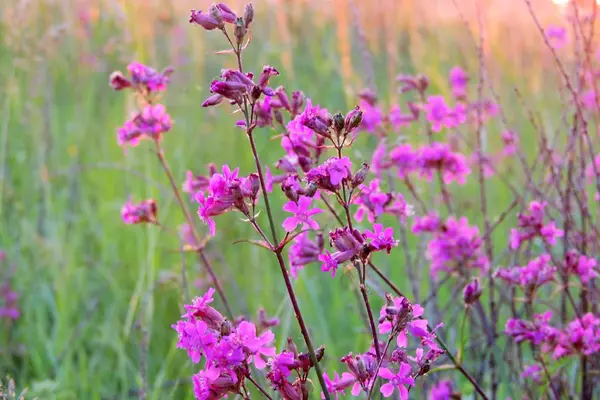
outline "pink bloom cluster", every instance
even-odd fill
[[[551,221],[547,223],[544,222],[545,216],[545,209],[548,203],[544,202],[532,201],[529,206],[528,213],[519,214],[518,219],[518,229],[511,229],[510,242],[511,249],[516,250],[524,243],[538,237],[542,238],[543,241],[549,245],[555,245],[556,239],[563,236],[564,232],[556,227],[555,221]]]
[[[257,369],[264,369],[267,365],[263,357],[271,357],[275,355],[275,347],[271,345],[274,339],[273,333],[267,330],[258,335],[256,327],[252,322],[242,321],[234,326],[221,315],[217,310],[210,306],[215,290],[211,288],[204,296],[194,299],[191,305],[185,305],[187,313],[183,315],[184,319],[177,322],[173,327],[177,332],[179,337],[177,347],[186,350],[193,363],[199,363],[203,357],[206,361],[203,369],[193,377],[195,397],[200,400],[205,400],[221,398],[229,393],[240,393],[245,378],[249,373],[249,365],[252,361]]]
[[[243,73],[237,70],[229,69],[223,69],[221,73],[221,80],[215,80],[211,82],[210,89],[212,95],[208,97],[202,105],[204,107],[214,106],[220,104],[225,98],[233,104],[241,105],[245,96],[249,96],[255,101],[259,99],[263,93],[268,96],[275,96],[275,91],[267,86],[271,77],[280,74],[273,66],[264,66],[258,84],[253,81],[254,75],[252,72],[247,73]],[[245,120],[240,123],[245,127]]]
[[[583,283],[587,283],[598,276],[596,259],[579,254],[576,251],[572,250],[566,253],[565,260],[564,271],[569,274],[578,276]]]
[[[431,273],[435,278],[441,270],[452,273],[464,274],[466,269],[488,269],[489,261],[483,253],[483,243],[477,227],[470,226],[466,217],[462,217],[458,220],[450,216],[445,222],[434,213],[423,217],[416,217],[412,229],[414,234],[429,233],[433,234],[433,238],[428,242],[427,257],[431,262]]]
[[[252,205],[256,203],[257,198],[259,191],[259,177],[255,174],[251,174],[247,177],[238,177],[239,169],[231,170],[227,165],[223,165],[222,169],[222,173],[214,173],[210,178],[207,192],[200,192],[196,193],[195,198],[199,205],[198,210],[198,214],[201,220],[209,226],[209,231],[213,237],[216,233],[216,224],[212,218],[234,209],[236,209],[249,217],[250,212],[247,201]]]
[[[543,314],[535,315],[533,322],[517,319],[511,319],[506,323],[505,333],[514,338],[517,342],[526,341],[540,347],[542,352],[551,354],[554,359],[575,355],[584,355],[588,356],[600,352],[600,319],[595,316],[591,313],[587,313],[580,318],[576,318],[567,324],[566,328],[560,329],[550,326],[549,322],[552,317],[552,312],[549,311]]]
[[[454,394],[452,381],[448,380],[441,380],[431,388],[429,395],[429,400],[450,400],[454,399],[453,394]],[[460,398],[459,394],[456,398]]]
[[[129,120],[125,122],[123,126],[118,129],[118,143],[122,146],[130,146],[134,147],[138,145],[142,139],[146,138],[159,141],[163,134],[169,131],[173,125],[170,117],[165,108],[162,104],[149,104],[136,114]]]
[[[551,46],[557,49],[561,48],[567,45],[569,40],[567,32],[565,28],[561,26],[553,25],[549,25],[545,30],[545,35],[547,39]]]
[[[362,234],[358,230],[345,227],[336,229],[330,232],[330,246],[338,250],[332,253],[326,250],[323,254],[318,256],[318,260],[322,262],[322,271],[331,273],[334,277],[339,265],[354,259],[359,259],[364,262],[372,252],[381,251],[385,251],[389,254],[392,248],[397,246],[397,242],[393,237],[394,232],[392,228],[384,228],[382,224],[377,223],[373,225],[373,231],[366,230]]]
[[[396,338],[396,348],[385,354],[379,370],[375,351],[373,347],[366,353],[355,355],[351,353],[340,360],[347,366],[348,372],[343,372],[341,376],[335,371],[332,380],[328,375],[324,375],[328,391],[336,396],[345,395],[345,390],[351,388],[351,395],[357,396],[370,391],[377,376],[383,378],[386,382],[381,386],[380,390],[384,397],[390,397],[397,390],[401,399],[408,399],[408,389],[415,384],[415,379],[429,371],[430,365],[444,353],[436,344],[436,336],[433,331],[429,331],[427,320],[421,318],[424,310],[417,304],[412,304],[404,297],[394,297],[386,293],[386,304],[380,309],[379,333],[389,335],[391,339]],[[409,356],[406,350],[409,336],[415,338],[421,345],[429,348],[426,353],[423,347],[418,347],[415,351],[415,356]]]
[[[360,206],[353,217],[361,223],[366,213],[368,221],[372,223],[376,222],[378,217],[385,213],[386,214],[393,215],[400,219],[403,223],[407,217],[413,214],[412,207],[405,202],[403,195],[398,193],[382,192],[378,179],[374,179],[367,185],[362,184],[359,186],[360,192],[353,202]]]
[[[156,201],[153,199],[142,200],[140,203],[134,203],[130,200],[122,206],[121,213],[122,219],[125,224],[154,223],[157,223],[157,208]]]
[[[128,78],[118,71],[112,73],[109,80],[110,86],[117,91],[129,88],[147,94],[165,91],[171,76],[174,70],[169,67],[159,73],[152,68],[138,62],[133,62],[127,66],[130,77]]]
[[[547,283],[555,280],[554,276],[557,271],[556,267],[551,265],[551,258],[549,254],[542,254],[542,255],[530,261],[526,266],[501,269],[496,272],[496,276],[509,284],[528,288],[529,290],[533,290]]]

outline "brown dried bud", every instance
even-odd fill
[[[234,28],[234,35],[237,41],[237,44],[240,45],[242,44],[244,39],[247,32],[246,26],[245,26],[243,18],[239,17],[236,20]]]
[[[336,113],[333,117],[333,126],[338,136],[341,135],[345,125],[345,120],[343,114],[339,113]]]
[[[230,322],[226,319],[222,322],[220,330],[221,336],[228,336],[231,334],[232,330],[232,326]]]
[[[367,163],[363,163],[361,167],[356,173],[353,177],[352,180],[351,185],[352,183],[352,188],[355,188],[362,184],[366,179],[368,175],[370,167]]]
[[[288,337],[287,340],[286,350],[292,353],[297,356],[298,354],[298,350],[296,345],[291,337]]]
[[[244,8],[244,14],[243,18],[244,20],[245,28],[248,28],[254,18],[254,9],[252,3],[247,3]]]

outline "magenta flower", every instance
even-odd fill
[[[321,268],[323,272],[327,272],[331,271],[332,278],[333,276],[334,278],[338,267],[338,261],[334,258],[330,252],[326,250],[324,254],[320,254],[317,259],[323,263]]]
[[[138,62],[132,62],[127,67],[130,77],[130,78],[124,77],[122,73],[118,71],[112,73],[110,77],[110,86],[116,90],[122,90],[128,88],[132,88],[145,94],[157,92],[164,92],[173,72],[173,68],[167,68],[160,73],[152,68]]]
[[[470,283],[466,285],[463,291],[463,302],[468,305],[475,303],[478,300],[482,293],[482,289],[479,282],[479,278],[474,278]]]
[[[568,44],[568,37],[566,29],[563,27],[555,25],[549,25],[545,30],[545,35],[550,45],[556,49],[560,49]]]
[[[417,152],[413,150],[412,146],[409,144],[402,144],[397,147],[390,152],[390,156],[392,163],[397,169],[398,178],[403,179],[405,178],[417,168],[419,158]]]
[[[436,215],[431,215],[421,218],[416,218],[412,232],[418,235],[424,232],[433,233],[433,238],[429,241],[426,256],[431,262],[431,274],[435,277],[441,271],[460,273],[466,269],[487,269],[489,261],[483,252],[483,242],[479,234],[479,229],[469,225],[465,216],[457,220],[451,216],[444,224]]]
[[[205,176],[199,175],[194,175],[189,169],[186,173],[186,179],[183,184],[182,187],[183,192],[189,193],[194,196],[198,191],[203,191],[209,188],[210,178]]]
[[[510,156],[514,155],[517,151],[517,147],[519,142],[519,138],[515,132],[510,130],[507,130],[502,133],[502,138],[504,145],[503,154],[506,156]]]
[[[320,229],[318,223],[312,219],[312,216],[323,212],[323,210],[316,208],[309,209],[313,199],[306,196],[300,196],[297,203],[292,201],[289,202],[284,205],[283,210],[294,214],[293,216],[285,219],[282,225],[287,232],[291,232],[295,230],[298,225],[301,224],[303,229],[309,227],[314,230]]]
[[[336,192],[339,188],[340,183],[345,179],[348,179],[351,175],[352,163],[348,157],[344,157],[340,159],[333,157],[328,160],[323,164],[308,171],[306,175],[306,178],[309,183],[314,183],[321,189],[332,192]]]
[[[534,289],[554,280],[554,275],[558,269],[550,264],[551,258],[549,254],[543,254],[540,256],[530,261],[526,266],[507,269],[501,269],[496,272],[497,277],[512,285],[517,285]]]
[[[534,364],[526,366],[525,367],[523,371],[520,376],[524,379],[530,378],[534,380],[536,383],[540,383],[542,378],[542,370],[540,365],[538,364]]]
[[[190,321],[180,321],[176,324],[171,326],[177,331],[179,338],[177,348],[186,349],[192,362],[196,364],[200,362],[202,356],[206,354],[207,350],[211,348],[216,344],[218,337],[214,331],[210,331],[206,323],[200,320]]]
[[[440,132],[443,127],[446,126],[448,117],[451,111],[450,107],[446,103],[444,97],[440,95],[432,95],[427,98],[427,102],[423,106],[427,119],[431,124],[432,130],[435,132]]]
[[[464,70],[460,66],[456,66],[450,70],[449,77],[451,87],[454,98],[463,99],[467,96],[467,87],[469,80],[468,76]]]
[[[441,380],[431,388],[429,395],[428,400],[452,400],[453,388],[452,382],[449,380]]]
[[[250,354],[253,359],[254,364],[257,369],[264,369],[267,363],[263,360],[262,356],[272,357],[276,355],[275,347],[271,346],[270,345],[274,339],[274,334],[270,331],[265,331],[258,338],[256,335],[256,326],[250,322],[242,321],[237,328],[237,332],[239,339],[244,347],[245,351]]]
[[[438,170],[441,174],[446,185],[455,181],[460,184],[464,184],[466,180],[466,176],[472,173],[465,159],[462,154],[452,152],[448,145],[435,142],[430,146],[422,147],[419,151],[418,157],[416,162],[418,167],[420,176],[424,177],[431,182],[434,175]]]
[[[387,193],[382,192],[380,188],[378,179],[373,179],[368,186],[360,185],[360,195],[355,199],[354,204],[360,205],[354,217],[358,222],[362,221],[366,212],[369,222],[374,223],[381,214],[386,213],[397,216],[401,221],[405,220],[407,216],[412,215],[412,207],[407,204],[401,194]]]
[[[372,104],[363,99],[360,99],[359,106],[363,113],[362,116],[362,121],[360,127],[360,129],[364,130],[370,133],[374,133],[378,127],[382,125],[384,119],[384,115],[380,108],[376,104]]]
[[[130,200],[122,207],[121,212],[122,219],[125,224],[154,223],[157,223],[157,210],[156,201],[153,199],[148,199],[136,204]]]
[[[384,229],[382,224],[377,223],[373,225],[373,231],[365,230],[365,237],[371,240],[370,245],[375,249],[379,251],[386,250],[388,254],[390,253],[392,248],[397,246],[398,241],[393,238],[394,230],[390,227]]]
[[[545,313],[534,315],[534,322],[518,319],[509,319],[506,324],[505,329],[505,333],[515,339],[517,343],[524,341],[532,342],[534,345],[538,345],[544,342],[551,342],[555,340],[559,332],[548,324],[552,316],[552,312],[550,311]]]
[[[231,374],[217,367],[210,367],[201,371],[193,376],[194,395],[197,400],[214,400],[224,397],[230,391],[235,391],[235,381]]]
[[[319,257],[323,251],[323,246],[324,244],[322,235],[318,234],[316,242],[308,238],[308,233],[304,232],[295,237],[289,250],[288,255],[290,263],[290,272],[293,277],[297,278],[298,271],[308,264],[319,261]]]
[[[600,319],[595,316],[591,313],[587,313],[580,318],[582,319],[577,318],[569,323],[566,329],[558,334],[558,343],[554,349],[553,358],[557,359],[571,355],[584,355],[588,356],[600,352]]]
[[[399,105],[394,105],[390,110],[388,117],[388,119],[392,125],[395,131],[399,131],[402,128],[410,126],[414,122],[418,119],[418,114],[413,113],[412,111],[409,113],[403,113]]]
[[[518,215],[518,229],[511,229],[510,244],[511,249],[516,250],[525,242],[532,240],[537,237],[541,237],[547,244],[552,245],[556,244],[556,239],[563,236],[564,232],[556,227],[554,220],[544,225],[546,203],[542,202],[532,201],[529,206],[529,213],[523,213]]]
[[[352,377],[354,377],[354,383],[352,387],[351,394],[356,397],[360,395],[362,388],[367,388],[371,386],[376,377],[377,361],[373,354],[366,353],[354,356],[351,352],[340,360],[345,363]],[[353,381],[347,376],[347,382],[348,384]]]
[[[172,125],[172,121],[165,108],[162,104],[155,104],[153,105],[148,105],[139,113],[135,115],[132,119],[128,121],[117,131],[118,141],[119,145],[124,146],[130,146],[134,147],[138,145],[141,139],[146,138],[159,141],[162,135],[170,130]]]
[[[213,302],[213,295],[215,292],[215,288],[209,288],[207,292],[201,297],[197,297],[193,300],[191,305],[185,305],[187,312],[184,316],[189,319],[196,318],[205,322],[209,328],[216,330],[220,330],[221,326],[225,319],[220,312],[208,305]]]
[[[380,390],[384,397],[390,397],[397,388],[401,400],[405,400],[408,399],[408,391],[405,385],[414,386],[414,380],[410,375],[412,371],[410,365],[406,363],[400,363],[400,367],[398,373],[393,373],[389,368],[381,368],[378,375],[389,381],[383,385]]]
[[[583,283],[587,283],[598,276],[598,272],[596,270],[597,264],[595,259],[584,255],[580,255],[574,251],[570,251],[566,253],[565,262],[565,269],[567,273],[579,276],[579,277]]]
[[[350,373],[346,372],[342,373],[341,379],[337,371],[334,374],[334,378],[332,381],[326,373],[323,374],[327,389],[330,395],[333,395],[335,399],[339,399],[339,394],[345,395],[345,389],[346,389],[352,386],[356,383],[356,378]],[[323,393],[321,393],[321,398],[324,399],[325,397]]]

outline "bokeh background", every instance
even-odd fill
[[[123,226],[119,209],[131,194],[135,200],[156,197],[162,222],[176,228],[183,220],[150,148],[143,145],[126,154],[116,143],[116,130],[134,109],[134,99],[110,90],[107,76],[134,61],[177,70],[164,101],[176,123],[165,139],[165,152],[176,177],[182,182],[188,169],[203,173],[208,162],[240,167],[243,174],[252,171],[252,160],[245,138],[226,109],[201,109],[210,82],[224,66],[233,66],[233,57],[214,54],[227,46],[220,35],[188,24],[189,9],[206,9],[211,2],[200,0],[0,0],[0,248],[7,253],[0,272],[11,275],[14,288],[19,294],[19,319],[0,321],[0,376],[12,375],[18,384],[43,399],[123,399],[137,396],[142,383],[139,365],[147,364],[148,399],[191,398],[190,376],[197,371],[183,352],[175,348],[177,338],[170,326],[180,317],[183,299],[181,268],[186,269],[191,295],[203,294],[209,282],[193,258],[180,255],[177,238],[152,226]],[[356,105],[358,92],[367,86],[376,90],[384,110],[399,101],[395,79],[399,73],[423,73],[430,79],[432,92],[448,94],[448,69],[459,64],[475,78],[478,64],[475,40],[483,33],[488,77],[494,85],[507,119],[526,144],[532,129],[515,87],[550,127],[558,123],[561,98],[556,93],[558,79],[549,54],[522,0],[379,0],[256,0],[252,42],[245,57],[246,67],[255,71],[270,63],[282,73],[276,80],[290,91],[299,89],[332,112],[349,110]],[[254,317],[260,305],[282,322],[275,330],[279,349],[289,335],[301,341],[278,269],[269,256],[258,248],[232,242],[253,235],[235,214],[218,217],[219,234],[209,245],[209,254],[237,313]],[[302,271],[295,285],[315,342],[327,344],[327,369],[340,368],[336,360],[350,351],[364,351],[370,338],[362,332],[353,279],[346,273],[332,279],[315,265]],[[378,261],[403,291],[411,288],[400,253]],[[273,163],[281,156],[280,143],[269,139],[278,132],[262,130],[257,141],[265,162]],[[550,0],[535,0],[532,5],[543,24],[561,22],[561,7]],[[477,190],[473,183],[451,191],[466,213]],[[354,158],[368,161],[376,140],[366,134],[354,150]],[[490,189],[499,214],[512,199],[500,183]],[[441,287],[437,299],[438,315],[443,315],[444,306],[458,301],[452,288]],[[502,125],[493,121],[486,130],[488,150],[499,144]],[[456,343],[456,320],[444,316],[448,328],[443,334],[450,344]],[[501,399],[512,394],[507,371],[502,372]],[[426,269],[420,278],[423,296],[431,289],[431,280]],[[437,372],[452,377],[467,395],[471,390],[454,372]],[[381,295],[386,289],[374,280],[368,290]],[[238,12],[245,2],[232,0],[227,3]],[[414,245],[412,257],[423,257],[421,247]],[[503,248],[507,238],[499,233],[496,245]],[[420,132],[405,131],[409,140]],[[498,229],[507,233],[509,224]]]

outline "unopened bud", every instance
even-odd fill
[[[357,356],[356,359],[356,367],[360,377],[365,376],[366,376],[366,366],[364,361],[362,358],[362,357]]]
[[[317,361],[320,362],[323,358],[325,354],[325,346],[321,345],[323,346],[321,346],[315,350],[315,353]]]
[[[252,197],[254,200],[256,198],[260,189],[260,182],[258,174],[254,173],[253,173],[249,175],[247,179],[249,182],[250,189]]]
[[[429,82],[428,78],[424,75],[420,74],[416,76],[417,87],[419,91],[419,92],[424,93],[428,88],[429,86]]]
[[[318,188],[317,184],[315,182],[311,182],[305,187],[303,195],[304,195],[311,198],[315,195]]]
[[[254,101],[258,100],[263,92],[263,90],[260,86],[256,85],[254,86],[253,86],[250,92],[251,97]]]
[[[370,167],[367,163],[363,163],[361,167],[352,178],[352,188],[355,188],[362,184],[366,179],[368,175]]]
[[[466,305],[469,305],[474,303],[478,300],[482,293],[482,289],[479,282],[478,278],[474,278],[473,281],[466,285],[463,292],[463,300]]]
[[[298,350],[296,345],[291,337],[288,337],[287,340],[286,350],[294,354],[294,355],[298,355]]]
[[[279,86],[275,91],[276,95],[278,98],[280,102],[282,107],[289,111],[291,111],[291,106],[289,98],[283,86]]]
[[[245,27],[248,28],[254,18],[254,9],[252,3],[247,3],[244,8],[244,18],[243,16]]]
[[[333,126],[335,130],[338,135],[339,136],[344,128],[345,125],[345,121],[344,116],[340,113],[338,113],[333,116]]]
[[[214,4],[210,6],[209,10],[209,14],[217,23],[220,27],[224,27],[223,19],[223,15],[220,9]]]
[[[292,184],[286,180],[282,182],[282,190],[288,199],[294,202],[298,202],[299,195],[293,184]]]
[[[303,107],[305,97],[303,92],[301,91],[296,91],[292,93],[291,109],[293,117],[294,116],[300,113],[300,109]]]
[[[228,336],[230,335],[232,330],[232,326],[230,322],[226,319],[222,322],[220,332],[222,336]]]
[[[239,17],[238,17],[235,22],[234,33],[238,45],[241,45],[247,32],[247,30],[244,23],[243,18]]]
[[[355,129],[361,124],[363,116],[363,113],[360,107],[356,106],[355,109],[348,113],[345,120],[345,129],[346,133],[349,133]]]
[[[209,163],[208,166],[208,176],[211,177],[216,173],[217,173],[217,168],[215,164],[213,163]]]
[[[299,156],[298,158],[298,162],[303,172],[309,172],[312,167],[312,159],[308,157],[304,156]]]
[[[322,232],[318,232],[320,233],[317,233],[316,238],[317,245],[321,253],[323,252],[325,241],[324,242],[324,237]]]
[[[123,75],[120,71],[116,71],[112,73],[111,73],[109,81],[110,86],[115,90],[119,91],[132,86],[131,82],[126,78]]]
[[[280,125],[284,125],[284,122],[283,115],[280,110],[276,109],[274,111],[274,117],[278,124],[279,123]]]

